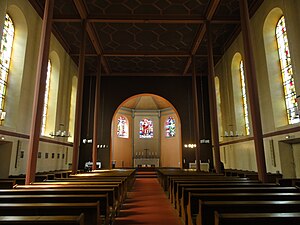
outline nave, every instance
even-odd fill
[[[237,224],[250,225],[271,225],[300,224],[300,200],[299,179],[283,179],[279,174],[268,174],[268,182],[262,183],[257,178],[259,174],[247,171],[226,170],[223,174],[200,172],[193,170],[171,169],[151,169],[154,171],[142,172],[132,169],[115,169],[113,170],[94,170],[89,172],[72,175],[64,171],[44,175],[44,180],[40,182],[33,182],[28,185],[20,184],[25,180],[14,178],[0,181],[0,224],[16,224],[20,225],[29,224],[66,224],[89,225],[130,225],[146,224],[161,225],[165,224],[186,225],[233,225]]]

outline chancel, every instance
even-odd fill
[[[0,222],[5,219],[24,223],[53,224],[113,224],[117,225],[134,224],[257,224],[286,224],[292,221],[300,224],[299,180],[300,176],[300,125],[299,104],[300,80],[299,76],[300,60],[299,0],[191,0],[171,1],[159,0],[137,1],[89,0],[0,0]]]

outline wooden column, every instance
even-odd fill
[[[44,97],[46,85],[47,72],[49,56],[50,40],[51,35],[52,19],[53,14],[54,0],[46,0],[45,5],[43,21],[42,25],[41,38],[39,50],[39,55],[37,65],[35,88],[34,95],[32,116],[30,134],[28,149],[28,158],[27,163],[26,178],[25,183],[29,184],[35,180],[36,167],[37,161],[37,155],[39,146],[39,142],[41,131],[41,126],[43,110],[44,102]]]
[[[262,126],[260,112],[259,100],[257,84],[254,55],[253,54],[253,46],[251,36],[250,24],[249,13],[248,9],[247,0],[240,0],[240,5],[241,23],[243,39],[244,47],[246,76],[248,93],[249,93],[249,99],[253,129],[253,133],[255,146],[257,165],[258,173],[259,180],[263,182],[267,182],[266,167],[263,141]]]
[[[97,167],[96,163],[97,161],[97,147],[98,141],[97,143],[98,137],[98,121],[99,115],[98,117],[100,105],[100,96],[101,78],[101,57],[100,55],[99,60],[98,73],[96,79],[95,97],[94,108],[94,116],[93,135],[93,142],[92,155],[92,159],[93,163],[92,168],[94,171]]]
[[[194,109],[194,123],[195,121],[194,130],[195,134],[194,136],[196,140],[196,147],[195,151],[196,157],[196,170],[199,171],[200,171],[200,131],[199,118],[198,99],[197,87],[196,70],[195,66],[196,68],[195,56],[192,57],[193,65],[192,84],[192,90],[194,105],[193,103]]]
[[[87,36],[86,27],[86,22],[84,19],[82,22],[82,36],[80,50],[79,60],[78,77],[77,93],[76,98],[75,120],[74,133],[73,155],[72,162],[72,174],[76,174],[77,173],[78,165],[79,151],[81,135],[81,128],[82,106],[83,90],[84,78],[84,72],[85,56],[86,40]]]
[[[212,129],[212,135],[214,151],[214,166],[217,173],[221,173],[220,154],[219,135],[218,131],[218,127],[217,106],[216,98],[215,81],[214,61],[213,56],[213,49],[211,35],[211,28],[209,20],[206,24],[207,38],[208,60],[208,71],[209,75],[208,80],[209,94],[209,98],[210,114]]]

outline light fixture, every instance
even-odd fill
[[[64,126],[64,124],[60,123],[59,125],[60,129],[54,132],[50,132],[50,133],[49,135],[53,137],[70,137],[70,135],[69,131],[66,131],[62,129]]]
[[[184,147],[187,148],[196,148],[198,146],[195,144],[184,144]]]

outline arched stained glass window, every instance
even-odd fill
[[[5,19],[3,33],[1,42],[0,55],[0,110],[3,111],[4,109],[5,100],[7,84],[8,77],[11,58],[13,46],[14,34],[15,33],[13,21],[12,20],[8,14],[6,14]]]
[[[126,117],[122,116],[121,115],[118,119],[117,126],[117,136],[121,138],[128,138],[129,136],[129,130],[128,121]]]
[[[240,76],[241,84],[242,98],[243,108],[245,124],[245,131],[246,135],[250,135],[250,129],[249,116],[247,102],[246,88],[245,81],[245,76],[243,62],[241,59],[240,64]]]
[[[43,113],[42,117],[41,134],[41,135],[45,135],[47,119],[47,115],[49,99],[50,85],[51,76],[52,68],[51,62],[52,61],[48,60],[47,74],[46,81],[46,85],[44,99]]]
[[[172,117],[168,117],[165,123],[165,133],[166,137],[175,137],[176,131],[175,119]]]
[[[300,122],[300,119],[298,113],[298,105],[296,99],[296,92],[294,83],[293,72],[290,53],[289,49],[288,40],[286,29],[285,19],[283,15],[279,20],[276,27],[276,37],[281,70],[282,78],[284,93],[286,107],[289,124],[292,124]]]
[[[140,121],[140,138],[153,138],[153,124],[152,120],[145,118],[144,119]]]

